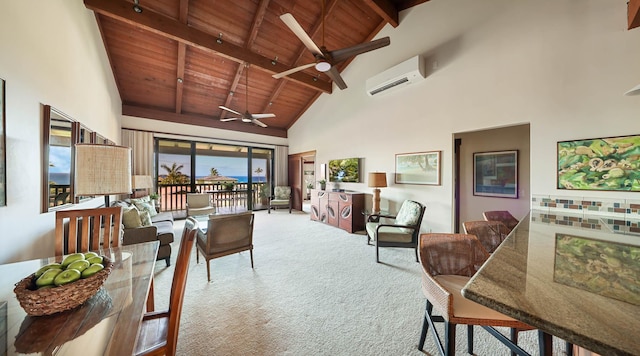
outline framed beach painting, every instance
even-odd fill
[[[557,189],[580,190],[625,191],[640,192],[640,135],[625,136],[564,141],[558,142],[557,147]]]
[[[0,78],[0,206],[6,206],[6,138],[5,129],[6,127],[5,122],[6,118],[5,111],[5,81]]]
[[[440,185],[441,170],[440,165],[441,151],[431,151],[427,152],[409,153],[396,154],[395,171],[395,183],[400,184]]]
[[[510,150],[508,151],[480,152],[473,154],[473,195],[478,196],[482,196],[508,198],[518,198],[518,150]]]

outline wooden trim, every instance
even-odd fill
[[[628,30],[635,28],[640,26],[640,0],[629,0],[628,4]]]

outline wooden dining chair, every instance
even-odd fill
[[[520,221],[514,217],[510,212],[505,210],[506,211],[487,211],[483,212],[483,218],[487,221],[499,221],[503,223],[511,232]]]
[[[161,355],[174,356],[176,351],[181,314],[186,286],[187,276],[191,252],[193,247],[197,230],[197,221],[190,217],[186,219],[175,265],[175,269],[172,282],[169,306],[169,310],[146,313],[143,318],[138,337],[138,342],[136,346],[135,355]]]
[[[64,210],[56,211],[55,234],[55,255],[57,256],[80,252],[94,251],[103,248],[115,247],[120,245],[121,235],[122,207],[115,207],[69,210]]]

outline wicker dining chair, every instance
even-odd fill
[[[456,324],[467,325],[468,343],[468,353],[473,355],[473,326],[478,325],[483,327],[514,352],[521,354],[527,354],[517,344],[517,331],[534,329],[531,326],[467,299],[462,296],[461,290],[490,255],[475,236],[465,234],[429,233],[420,235],[419,248],[419,256],[422,269],[422,290],[427,300],[420,340],[418,346],[419,351],[423,349],[428,329],[431,328],[438,348],[442,355],[455,355],[455,346]],[[493,328],[497,326],[511,328],[511,339],[505,337]],[[438,334],[434,322],[441,322],[445,324],[443,342]],[[440,314],[434,315],[434,309]]]
[[[136,346],[135,355],[161,355],[174,356],[176,352],[181,313],[182,309],[191,253],[198,229],[197,222],[194,218],[188,217],[185,222],[174,270],[169,305],[169,309],[165,311],[147,312],[143,317],[138,336],[138,342]]]
[[[509,235],[510,231],[501,221],[468,221],[463,223],[464,232],[467,234],[475,235],[489,253],[493,253],[506,238]]]
[[[483,214],[483,218],[487,221],[499,221],[503,223],[511,232],[519,222],[519,220],[514,217],[509,211],[484,211]]]

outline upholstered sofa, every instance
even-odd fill
[[[157,256],[157,260],[165,260],[167,268],[170,265],[171,245],[174,241],[173,216],[171,212],[167,212],[155,213],[155,209],[147,196],[139,199],[126,199],[113,202],[111,206],[123,206],[123,220],[124,230],[122,244],[125,245],[159,240],[160,244]],[[154,213],[150,213],[148,217],[146,212],[150,212],[152,208]],[[139,215],[140,219],[135,219],[135,215]]]

